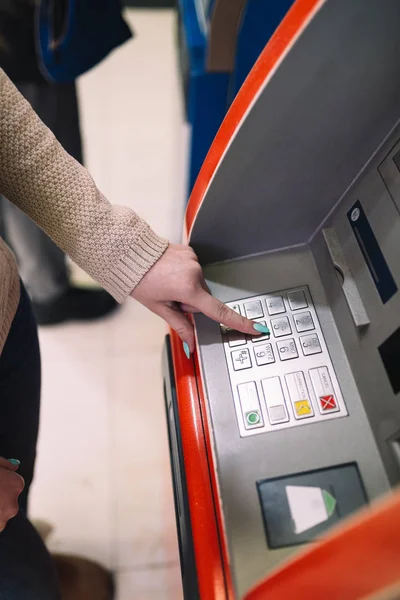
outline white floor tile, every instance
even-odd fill
[[[161,350],[164,338],[168,330],[167,324],[159,317],[153,313],[149,312],[143,305],[132,299],[128,299],[122,308],[121,312],[106,323],[107,335],[107,357],[119,358],[132,357],[131,360],[132,369],[138,357],[145,358],[150,354],[158,353],[161,357]]]
[[[85,358],[79,352],[75,355],[62,346],[59,353],[52,347],[50,354],[42,343],[43,371],[42,414],[36,479],[31,500],[31,514],[48,522],[55,528],[50,540],[50,548],[58,551],[78,553],[99,560],[107,565],[111,565],[111,540],[112,536],[110,512],[110,441],[108,423],[107,375],[104,355]],[[79,347],[79,339],[76,339],[75,349]]]
[[[175,520],[173,506],[173,502],[161,368],[161,353],[158,349],[153,352],[147,351],[142,357],[139,352],[133,358],[113,359],[111,387],[115,414],[115,427],[116,437],[114,445],[115,451],[114,491],[116,536],[115,543],[115,556],[117,568],[129,568],[150,565],[159,565],[173,561],[178,562]]]
[[[88,357],[100,359],[106,357],[107,341],[107,333],[106,326],[109,325],[118,318],[118,312],[109,316],[106,320],[83,324],[75,323],[70,323],[56,326],[41,328],[39,333],[44,369],[47,370],[46,365],[47,361],[57,357],[57,361],[61,362],[64,368],[63,374],[67,375],[69,371],[75,369],[75,362],[79,363],[80,359]]]
[[[83,125],[88,139],[85,152],[87,164],[100,188],[113,203],[130,206],[149,222],[158,233],[178,242],[181,237],[185,199],[185,174],[186,166],[184,156],[187,143],[187,129],[183,122],[183,102],[177,66],[177,53],[175,41],[176,17],[174,11],[127,10],[127,17],[136,34],[133,39],[116,51],[99,66],[81,78],[80,85]]]
[[[117,580],[117,596],[116,600],[183,600],[182,589],[180,579],[180,571],[178,566],[172,566],[170,567],[157,569],[130,571],[119,573]]]

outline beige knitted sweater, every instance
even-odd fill
[[[119,301],[123,301],[167,248],[168,242],[158,237],[142,219],[129,209],[110,205],[98,189],[87,170],[66,153],[50,131],[40,119],[0,68],[0,192],[32,218],[67,254]],[[1,353],[17,308],[19,299],[19,279],[15,259],[5,243],[0,238],[0,349]]]

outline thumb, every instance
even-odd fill
[[[194,350],[194,331],[193,326],[189,320],[179,308],[178,306],[172,305],[164,305],[156,311],[176,332],[182,340],[188,344],[191,354]]]
[[[0,468],[3,468],[12,471],[17,471],[20,465],[20,461],[17,459],[6,459],[2,457],[0,457]]]

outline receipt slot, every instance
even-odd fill
[[[187,553],[182,562],[184,586],[196,576],[195,592],[186,593],[187,598],[245,600],[253,587],[305,549],[315,547],[400,482],[400,169],[400,35],[400,4],[396,1],[297,0],[260,56],[224,120],[193,189],[186,215],[187,238],[197,253],[212,293],[237,312],[266,325],[271,333],[258,338],[231,331],[199,314],[195,318],[197,351],[189,362],[175,333],[170,335],[170,367],[176,392],[176,410],[172,427],[181,439],[181,473],[174,478],[180,497],[178,512],[188,515],[181,533]]]

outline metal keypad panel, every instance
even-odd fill
[[[222,327],[222,335],[241,437],[342,417],[348,414],[325,342],[308,287],[303,287],[235,301],[227,304],[237,312],[267,326],[271,334],[251,337]]]

